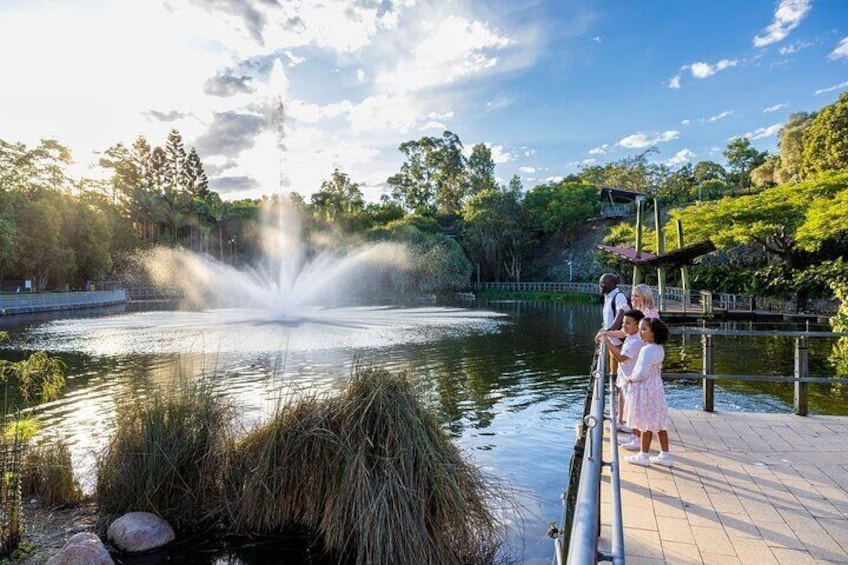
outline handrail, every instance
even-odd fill
[[[600,535],[600,493],[603,467],[608,464],[611,468],[612,534],[611,544],[612,560],[614,564],[624,564],[624,542],[618,455],[617,445],[616,414],[614,375],[610,376],[609,382],[612,461],[608,463],[603,462],[604,407],[606,395],[605,380],[607,365],[607,350],[605,344],[600,343],[596,351],[596,360],[591,374],[592,378],[583,419],[577,442],[578,447],[584,434],[587,442],[582,450],[582,461],[573,510],[567,547],[561,547],[558,536],[555,546],[557,564],[563,563],[563,550],[567,552],[565,562],[570,565],[590,565],[598,562],[598,543]],[[568,523],[564,519],[562,527],[567,529]]]

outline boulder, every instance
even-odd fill
[[[76,534],[70,538],[59,552],[47,561],[47,565],[114,565],[114,561],[98,536],[90,532],[83,532]]]
[[[175,533],[167,521],[154,514],[146,512],[131,512],[120,517],[109,525],[107,532],[107,539],[109,543],[121,552],[130,553],[148,552],[163,547],[175,539]]]

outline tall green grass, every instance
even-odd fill
[[[97,461],[95,498],[101,511],[113,516],[128,511],[148,511],[160,515],[179,531],[201,530],[219,519],[222,502],[222,471],[227,465],[233,435],[234,409],[221,399],[207,382],[178,378],[174,386],[156,393],[149,399],[124,406],[120,409],[114,436]]]
[[[82,491],[74,475],[70,451],[65,443],[60,440],[54,440],[41,443],[27,450],[23,464],[21,487],[23,497],[37,496],[45,506],[55,507],[76,503],[82,499]]]
[[[281,408],[274,419],[250,433],[238,446],[230,479],[233,528],[241,532],[273,533],[294,525],[305,526],[316,533],[325,547],[344,561],[360,563],[424,564],[483,563],[492,561],[504,534],[488,505],[495,493],[475,466],[465,459],[431,414],[424,409],[407,378],[373,368],[358,368],[343,394],[329,399],[309,398]]]

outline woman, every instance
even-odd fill
[[[655,309],[653,294],[651,288],[645,284],[638,284],[632,288],[630,297],[633,308],[641,311],[646,318],[659,318],[659,312]]]

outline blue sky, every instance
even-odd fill
[[[144,135],[152,144],[163,144],[169,130],[176,127],[199,152],[215,189],[226,198],[255,197],[277,191],[282,167],[291,181],[290,189],[309,196],[338,167],[359,184],[372,201],[385,191],[385,179],[400,169],[400,143],[452,130],[469,150],[476,142],[490,145],[502,183],[518,173],[526,188],[574,173],[583,167],[634,156],[655,145],[649,159],[675,166],[704,159],[726,164],[721,152],[732,138],[746,135],[759,150],[777,151],[777,132],[792,112],[819,110],[848,89],[848,3],[844,0],[625,0],[487,1],[149,0],[0,0],[0,53],[4,87],[0,91],[0,139],[31,144],[50,136],[70,146],[76,159],[75,175],[98,176],[90,165],[108,146]],[[281,99],[285,108],[285,159],[279,158],[279,131],[273,120]]]

